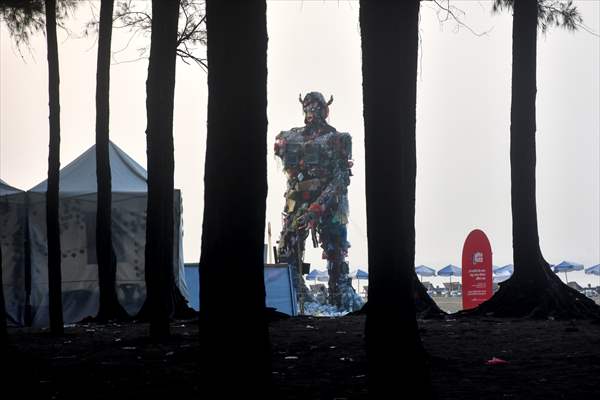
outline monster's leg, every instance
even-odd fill
[[[320,238],[325,257],[328,261],[329,285],[329,303],[341,309],[348,309],[352,307],[351,300],[354,293],[349,276],[349,268],[348,264],[345,260],[347,250],[346,231],[345,225],[329,221],[322,225],[320,231]]]
[[[309,293],[302,276],[302,268],[304,253],[305,240],[307,236],[308,232],[304,230],[300,231],[291,228],[291,223],[287,223],[293,219],[288,217],[284,222],[284,226],[282,232],[278,251],[281,259],[288,263],[290,267],[292,276],[292,281],[296,294],[296,298],[299,305],[310,300]]]

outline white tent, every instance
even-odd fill
[[[63,311],[65,323],[73,323],[97,314],[99,303],[98,270],[96,258],[96,197],[97,187],[95,146],[93,146],[60,171],[59,195],[60,199],[59,221],[61,233]],[[112,238],[117,261],[117,292],[119,300],[127,312],[133,316],[139,311],[145,299],[144,255],[147,194],[146,171],[124,152],[111,142],[109,146],[109,153],[112,181]],[[28,213],[31,248],[31,301],[33,326],[48,326],[48,314],[47,242],[46,237],[45,196],[47,185],[46,180],[28,191],[29,202]],[[177,285],[186,299],[188,298],[184,274],[181,216],[182,211],[180,190],[174,190],[174,274]]]
[[[3,290],[8,323],[16,325],[24,325],[25,321],[26,293],[25,283],[26,279],[25,239],[26,235],[25,228],[25,192],[15,188],[0,179],[0,245],[2,249],[2,274]]]

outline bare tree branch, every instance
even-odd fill
[[[441,23],[446,22],[451,19],[455,21],[457,25],[457,31],[461,27],[465,28],[469,31],[474,35],[479,37],[487,35],[491,31],[491,27],[489,30],[482,32],[477,32],[462,20],[466,13],[462,10],[457,7],[450,4],[450,0],[445,0],[446,5],[444,6],[440,1],[436,0],[430,0],[436,4],[439,9],[438,14],[438,18]],[[440,17],[441,13],[445,13],[444,17]]]
[[[147,60],[149,58],[145,56],[134,59],[129,60],[114,62],[110,64],[112,65],[116,65],[123,64],[132,63],[145,59]]]
[[[195,54],[199,51],[198,46],[206,46],[205,9],[204,0],[181,0],[180,9],[181,28],[178,33],[177,44],[177,56],[188,65],[188,59],[193,61],[206,70],[207,66],[206,59]],[[152,17],[146,3],[146,9],[139,8],[139,3],[135,3],[131,0],[127,0],[119,3],[114,18],[115,23],[114,27],[120,29],[129,29],[133,34],[124,47],[114,53],[116,54],[123,52],[129,47],[132,42],[134,37],[141,33],[150,33],[152,28]],[[145,55],[148,50],[148,45],[142,49],[138,49],[138,53]],[[139,57],[134,60],[138,60],[145,57]]]

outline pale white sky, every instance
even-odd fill
[[[453,23],[440,24],[432,5],[425,1],[422,6],[417,115],[418,174],[417,179],[416,262],[438,269],[450,263],[460,265],[463,241],[472,229],[481,228],[491,240],[495,266],[512,263],[510,200],[509,135],[511,48],[511,14],[491,15],[488,1],[455,1],[465,13],[464,19],[476,32],[490,31],[480,38]],[[600,263],[600,38],[589,33],[554,30],[538,38],[537,163],[538,216],[542,251],[550,264],[567,259],[588,265]],[[334,97],[329,123],[353,136],[355,167],[350,187],[349,260],[351,269],[367,267],[364,185],[364,129],[362,115],[362,85],[358,1],[268,1],[269,57],[268,61],[269,173],[267,216],[273,227],[273,246],[280,230],[285,178],[272,153],[273,138],[279,131],[303,124],[298,94],[315,90]],[[41,34],[33,38],[31,55],[25,51],[23,61],[3,25],[0,29],[0,178],[25,191],[46,178],[48,139],[47,73],[45,39]],[[202,214],[207,92],[206,75],[201,69],[178,62],[175,110],[176,187],[182,189],[184,204],[184,251],[186,262],[199,260]],[[67,164],[94,143],[96,38],[77,38],[90,13],[85,3],[69,25],[75,34],[70,37],[59,31],[61,86],[61,166]],[[145,87],[147,59],[113,65],[111,72],[111,139],[145,167]],[[577,1],[585,22],[594,32],[600,32],[600,0]],[[136,59],[136,48],[149,44],[149,37],[135,38],[128,49],[115,56],[115,62]],[[113,51],[124,47],[129,38],[128,32],[113,32]],[[324,268],[319,250],[308,250],[307,259],[313,267]],[[582,283],[597,282],[597,278],[575,273],[568,275]]]

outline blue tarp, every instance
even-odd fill
[[[264,278],[266,293],[266,305],[289,315],[296,315],[296,305],[291,278],[290,270],[287,264],[266,264],[264,271]],[[185,275],[189,296],[189,303],[192,308],[199,311],[199,271],[197,263],[185,263]]]
[[[185,265],[185,280],[187,285],[189,296],[189,305],[194,309],[198,311],[199,309],[199,271],[197,263],[193,264],[187,263]]]

